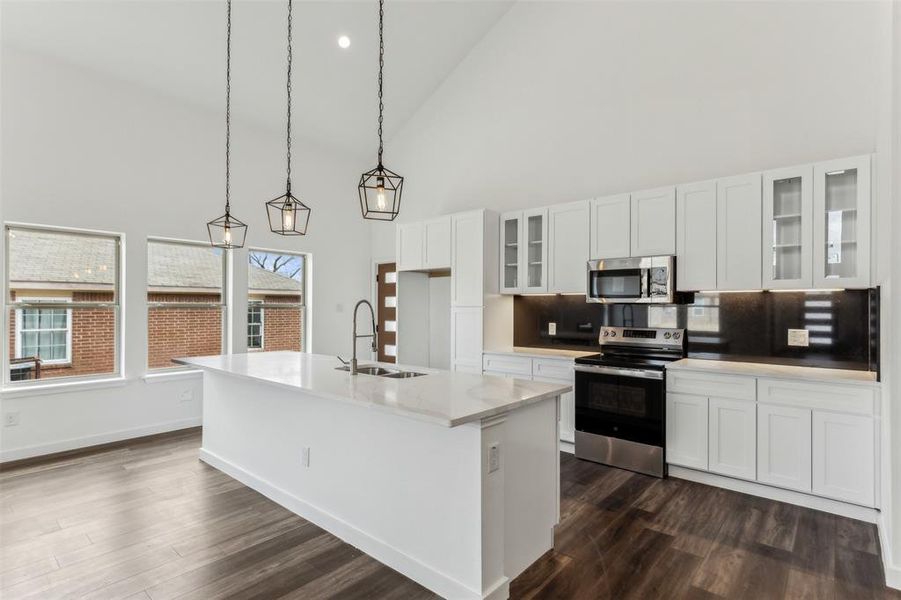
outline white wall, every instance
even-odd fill
[[[700,2],[521,2],[514,5],[386,147],[386,165],[406,176],[402,220],[484,206],[500,210],[528,207],[874,151],[877,125],[879,58],[883,41],[875,34],[887,2]],[[374,255],[393,256],[393,229],[374,225]]]
[[[0,175],[0,220],[111,230],[126,234],[124,313],[126,384],[122,387],[34,397],[3,397],[3,411],[19,411],[21,425],[0,429],[0,458],[9,459],[198,423],[200,415],[200,381],[145,384],[141,378],[146,369],[146,309],[144,303],[146,236],[206,240],[205,222],[222,214],[224,195],[224,115],[192,107],[153,92],[50,59],[4,46],[0,66],[2,146],[2,171]],[[350,353],[351,310],[355,301],[369,295],[369,228],[360,217],[355,188],[358,174],[363,168],[326,149],[305,145],[295,138],[294,189],[313,209],[308,236],[286,239],[268,232],[263,203],[284,190],[284,133],[232,123],[232,213],[249,224],[248,245],[312,253],[312,349],[315,353]],[[247,299],[239,294],[233,305],[237,350],[243,349]],[[246,278],[246,251],[235,252],[237,284]],[[196,389],[194,402],[179,403],[175,397],[187,385]]]

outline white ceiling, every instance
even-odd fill
[[[3,0],[2,5],[2,42],[13,46],[68,61],[216,111],[224,111],[225,0]],[[374,1],[294,1],[294,27],[293,128],[296,135],[360,156],[375,154],[377,104],[376,91],[378,2]],[[447,1],[389,0],[385,9],[386,64],[385,75],[385,134],[390,139],[509,8],[514,0]],[[283,129],[285,120],[286,0],[234,0],[232,50],[232,113],[236,118],[246,118],[268,128]],[[345,51],[335,42],[341,33],[350,36],[353,45]]]

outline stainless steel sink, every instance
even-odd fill
[[[392,378],[408,378],[421,376],[425,374],[415,372],[386,369],[376,365],[364,365],[357,368],[357,374],[371,375]],[[347,366],[336,367],[336,370],[349,371],[351,367]]]

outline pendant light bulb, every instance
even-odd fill
[[[384,211],[387,205],[385,189],[384,181],[384,177],[377,177],[376,192],[377,207],[379,211]]]
[[[282,210],[282,226],[283,230],[292,230],[294,226],[294,211],[292,207],[287,204]]]
[[[227,244],[231,244],[232,238],[231,232],[231,228],[229,226],[225,226],[223,229],[224,233],[223,238],[224,243]]]

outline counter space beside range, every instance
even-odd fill
[[[300,390],[322,398],[352,403],[450,427],[505,413],[523,406],[570,392],[571,386],[558,383],[508,379],[391,364],[373,363],[389,369],[411,370],[425,374],[420,377],[397,379],[361,374],[354,376],[337,368],[339,363],[335,356],[284,351],[213,356],[179,359],[180,363],[206,370],[220,372],[284,388]]]
[[[825,368],[731,361],[687,358],[668,364],[666,370],[683,370],[722,374],[799,380],[818,383],[826,383],[830,382],[873,386],[878,384],[876,373],[871,371]]]
[[[505,348],[497,350],[486,350],[483,354],[496,354],[527,357],[532,358],[549,358],[568,359],[572,360],[576,358],[597,354],[597,350],[574,350],[550,348],[530,347],[521,347],[515,346],[510,348]]]

